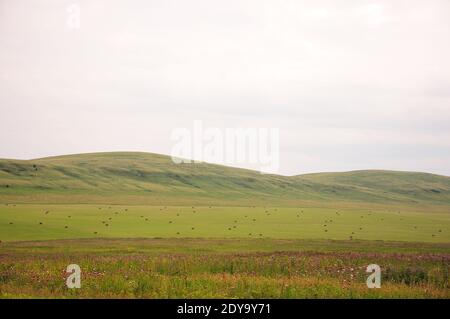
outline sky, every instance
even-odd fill
[[[370,0],[311,1],[291,0],[189,0],[87,0],[79,1],[45,0],[0,0],[0,158],[28,159],[63,154],[106,151],[140,151],[169,154],[173,145],[170,132],[179,127],[192,128],[194,121],[201,120],[204,127],[225,128],[250,127],[279,129],[279,174],[289,175],[314,172],[366,169],[386,169],[430,172],[450,176],[450,1],[446,0]]]

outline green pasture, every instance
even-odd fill
[[[354,209],[261,207],[169,206],[128,206],[106,205],[57,205],[1,204],[0,209],[0,241],[13,241],[88,238],[236,238],[311,239],[403,241],[414,242],[450,242],[450,214],[422,211],[417,211]]]

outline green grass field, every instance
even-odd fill
[[[450,214],[445,213],[354,209],[260,207],[168,206],[129,206],[107,205],[57,205],[3,204],[0,208],[0,240],[6,241],[60,239],[79,238],[205,238],[264,238],[287,239],[325,239],[344,240],[353,239],[422,242],[450,242]]]
[[[0,209],[0,298],[264,298],[450,298],[450,219],[448,213],[350,209],[257,207],[221,207],[82,205],[56,205],[4,204]],[[73,263],[79,264],[82,269],[82,289],[72,291],[65,286],[64,267]],[[374,290],[365,286],[365,267],[373,262],[382,266],[382,288]]]
[[[291,176],[263,175],[253,171],[208,164],[189,164],[175,165],[168,156],[140,153],[98,153],[46,158],[27,161],[0,160],[0,298],[13,298],[295,298],[450,298],[450,178],[426,173],[382,171],[362,171]],[[82,289],[71,290],[65,286],[65,267],[74,262],[82,267]],[[374,262],[382,267],[382,289],[367,289],[365,267]]]

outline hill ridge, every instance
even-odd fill
[[[73,153],[61,155],[54,155],[28,159],[0,158],[0,161],[17,161],[21,162],[42,161],[50,160],[55,159],[61,159],[73,157],[77,157],[81,155],[91,156],[104,155],[144,155],[165,157],[170,158],[170,155],[167,155],[158,153],[139,151],[103,151],[101,152]],[[446,177],[450,178],[450,176],[434,173],[423,171],[397,170],[391,169],[368,168],[366,169],[344,170],[342,171],[327,171],[307,173],[303,173],[291,175],[275,174],[264,174],[267,175],[273,175],[285,177],[295,177],[312,175],[325,174],[341,174],[361,172],[388,172],[409,173],[426,174],[430,175]],[[258,173],[258,171],[252,169],[240,167],[234,167],[216,163],[202,162],[202,164],[221,166],[230,168],[235,169],[239,169],[251,171]]]
[[[39,202],[44,201],[69,202],[78,201],[95,203],[135,201],[137,203],[157,203],[168,201],[183,203],[223,204],[238,203],[282,203],[294,206],[308,201],[323,202],[354,202],[427,204],[450,205],[450,177],[431,173],[384,170],[359,170],[343,172],[327,172],[303,174],[288,176],[272,174],[262,174],[252,170],[208,163],[174,164],[169,156],[155,153],[137,152],[98,152],[55,156],[26,160],[0,159],[0,202]]]

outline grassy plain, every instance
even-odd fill
[[[40,241],[4,243],[0,257],[0,298],[30,298],[34,297],[53,298],[446,298],[450,298],[449,263],[449,244],[436,244],[359,241],[248,239],[85,239],[79,240]],[[82,270],[82,288],[69,290],[65,286],[65,268],[72,263],[78,263]],[[382,287],[378,289],[368,289],[365,283],[367,275],[365,268],[372,263],[378,263],[382,269]]]
[[[450,214],[424,211],[417,211],[354,209],[264,207],[166,206],[74,205],[56,205],[4,204],[0,207],[0,241],[64,239],[77,238],[262,238],[289,239],[322,239],[345,240],[353,239],[422,242],[450,242]]]
[[[0,298],[285,298],[450,298],[450,223],[448,213],[402,211],[349,209],[261,207],[217,207],[85,205],[50,205],[8,204],[0,207]],[[74,262],[82,267],[82,289],[70,290],[65,285],[65,267]],[[382,289],[368,289],[365,284],[366,276],[365,267],[373,262],[382,266]]]

